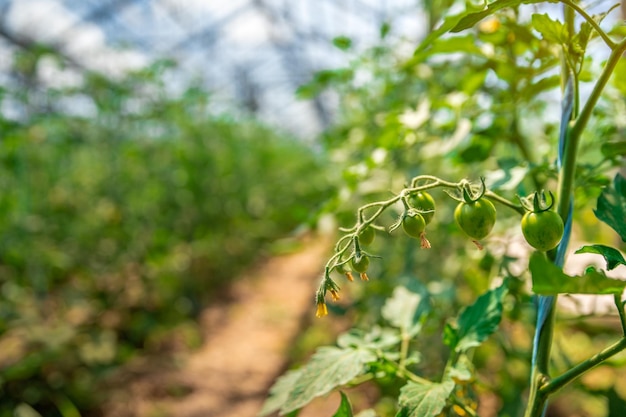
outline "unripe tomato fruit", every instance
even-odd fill
[[[415,238],[420,238],[425,230],[426,223],[424,217],[418,213],[412,216],[410,215],[405,216],[402,221],[402,225],[403,229],[408,236]]]
[[[485,238],[491,231],[496,221],[496,211],[494,206],[488,199],[481,198],[472,202],[461,202],[456,208],[454,214],[455,219],[458,225],[464,232],[468,236],[473,239],[478,240]]]
[[[420,211],[431,211],[428,213],[420,213],[424,220],[426,225],[430,223],[434,215],[435,206],[435,202],[431,195],[426,192],[417,192],[417,193],[409,197],[409,202],[411,206]]]
[[[537,212],[527,212],[523,217],[521,223],[522,232],[527,242],[534,248],[540,251],[548,251],[554,248],[558,245],[562,238],[564,230],[564,225],[562,219],[555,211],[548,210]]]
[[[375,235],[375,231],[373,227],[372,227],[367,226],[359,235],[359,243],[363,245],[369,245],[374,241]]]
[[[358,272],[361,273],[365,273],[367,270],[369,266],[370,261],[368,257],[367,256],[363,256],[358,260],[358,262],[356,257],[352,259],[351,264],[353,269]]]

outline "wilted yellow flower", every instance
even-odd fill
[[[316,317],[320,318],[325,316],[328,315],[328,312],[326,304],[322,302],[317,304]]]
[[[365,272],[361,272],[363,273],[360,273],[360,277],[362,281],[369,281],[369,279],[366,273]]]
[[[352,282],[353,280],[354,282],[354,278],[351,272],[352,271],[349,271],[345,272],[345,275],[348,280]]]
[[[422,232],[420,236],[421,238],[421,248],[424,249],[430,249],[431,247],[431,245],[429,241],[426,237],[424,232]]]
[[[463,408],[455,404],[454,406],[453,404],[453,409],[456,414],[462,417],[466,416],[467,414]]]
[[[340,297],[337,291],[333,289],[331,289],[329,290],[333,299],[333,301],[337,301],[341,298]]]

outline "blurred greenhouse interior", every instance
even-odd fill
[[[244,417],[289,415],[310,401],[298,417],[353,416],[338,412],[339,388],[347,390],[357,417],[406,416],[405,387],[453,375],[451,380],[425,386],[452,387],[436,405],[450,417],[521,417],[526,404],[536,315],[529,262],[532,250],[519,227],[522,205],[544,188],[549,196],[564,184],[575,187],[572,235],[568,256],[589,243],[615,247],[611,265],[625,267],[611,209],[593,210],[599,200],[620,201],[611,191],[624,167],[626,127],[626,62],[615,53],[626,31],[621,7],[609,0],[581,4],[589,15],[575,14],[563,5],[577,2],[426,0],[0,0],[0,417]],[[551,364],[560,373],[608,345],[621,328],[613,297],[587,291],[584,300],[564,296],[574,307],[560,308]],[[550,417],[625,416],[626,376],[616,358],[563,390],[547,410]],[[475,240],[456,220],[456,207],[480,189],[498,206],[484,239]],[[586,111],[576,160],[564,182],[560,122],[575,116],[591,96],[595,102]],[[597,247],[563,269],[569,274],[582,274],[582,263],[601,260]],[[363,354],[350,366],[336,367],[335,353]],[[406,219],[425,215],[412,234],[402,227]],[[305,365],[312,356],[322,370]],[[423,211],[417,197],[432,204]],[[453,351],[464,337],[464,352]],[[604,76],[609,61],[614,75]]]
[[[338,36],[350,37],[356,50],[362,50],[378,42],[381,24],[394,21],[390,35],[415,41],[424,31],[416,1],[404,0],[297,1],[265,0],[220,1],[214,0],[1,0],[0,5],[0,85],[6,87],[20,80],[13,67],[15,51],[32,50],[35,45],[44,45],[56,55],[40,61],[27,81],[39,87],[67,87],[81,85],[85,71],[94,71],[116,80],[127,72],[144,68],[158,60],[174,60],[176,67],[164,75],[167,92],[176,95],[190,83],[197,83],[211,93],[211,105],[214,112],[229,110],[253,114],[261,120],[303,137],[318,133],[332,121],[336,105],[330,96],[309,101],[297,100],[294,93],[299,86],[309,81],[315,71],[346,65],[346,55],[332,45],[332,40]],[[23,109],[5,98],[2,111],[9,117],[23,117]],[[93,102],[75,101],[67,111],[94,114]]]

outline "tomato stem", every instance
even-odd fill
[[[534,347],[536,355],[536,361],[531,371],[531,385],[528,406],[524,417],[539,417],[543,415],[548,397],[553,392],[604,360],[626,347],[626,338],[597,355],[568,371],[560,377],[555,379],[556,383],[549,383],[549,363],[554,327],[557,296],[546,299],[547,316],[538,336],[538,343]],[[559,187],[557,211],[565,223],[568,217],[573,194],[577,153],[582,133],[586,126],[601,94],[622,55],[626,49],[626,38],[612,48],[610,56],[588,99],[579,115],[566,126],[561,126],[565,131],[565,141],[562,164],[559,174]],[[566,20],[572,28],[574,16],[571,9],[566,9]],[[556,251],[552,250],[548,254],[551,260],[556,260]],[[564,81],[567,81],[568,72],[564,70]]]

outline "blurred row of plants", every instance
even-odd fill
[[[199,333],[192,319],[202,306],[216,298],[222,287],[270,250],[277,239],[289,239],[300,225],[306,225],[327,193],[324,157],[305,143],[246,118],[210,115],[211,95],[193,84],[181,94],[171,94],[164,81],[172,62],[160,62],[115,80],[94,72],[84,72],[80,83],[62,87],[47,85],[37,77],[41,63],[63,66],[62,59],[43,47],[14,53],[11,83],[0,88],[0,105],[12,118],[0,112],[0,416],[24,415],[25,409],[49,416],[72,416],[95,407],[102,398],[98,383],[118,367],[146,349],[168,347],[177,328]]]

